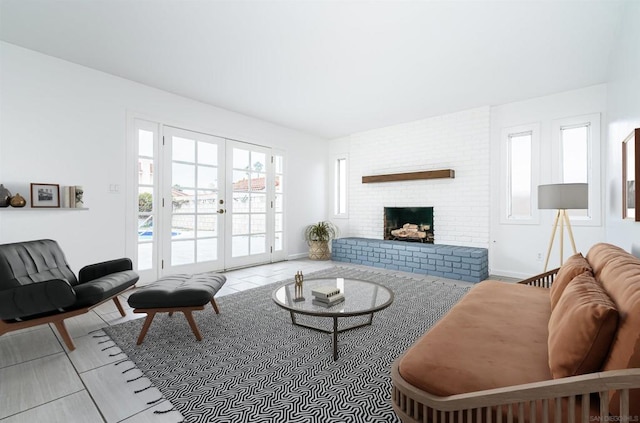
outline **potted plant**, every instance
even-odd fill
[[[315,260],[327,260],[331,258],[331,253],[329,247],[329,242],[337,236],[338,230],[336,226],[330,222],[326,221],[321,221],[317,223],[307,226],[304,233],[305,239],[310,248],[309,249],[309,258]]]

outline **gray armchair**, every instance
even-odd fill
[[[125,317],[125,312],[116,296],[132,286],[138,281],[138,276],[132,269],[131,261],[125,258],[91,265],[81,268],[78,279],[68,266],[64,254],[55,240],[37,240],[24,242],[0,245],[0,336],[5,333],[24,328],[50,323],[54,323],[70,351],[76,349],[64,323],[65,319],[82,314],[107,301],[113,300],[121,315]]]

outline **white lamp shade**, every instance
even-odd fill
[[[538,209],[588,209],[588,184],[584,183],[569,183],[567,184],[556,184],[542,185],[538,186]]]

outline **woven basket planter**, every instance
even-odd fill
[[[309,258],[313,260],[327,260],[331,259],[331,253],[329,247],[329,241],[309,241]]]

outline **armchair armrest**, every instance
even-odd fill
[[[79,273],[79,283],[81,284],[90,281],[115,273],[123,271],[132,270],[132,264],[131,259],[125,258],[118,259],[107,261],[86,266],[81,269]]]
[[[518,282],[518,284],[522,284],[539,287],[550,288],[560,268],[557,268],[541,274],[540,274],[524,280]]]
[[[70,306],[76,301],[76,295],[74,290],[67,280],[60,279],[52,279],[52,280],[22,285],[0,291],[0,319],[7,320],[49,312]]]

